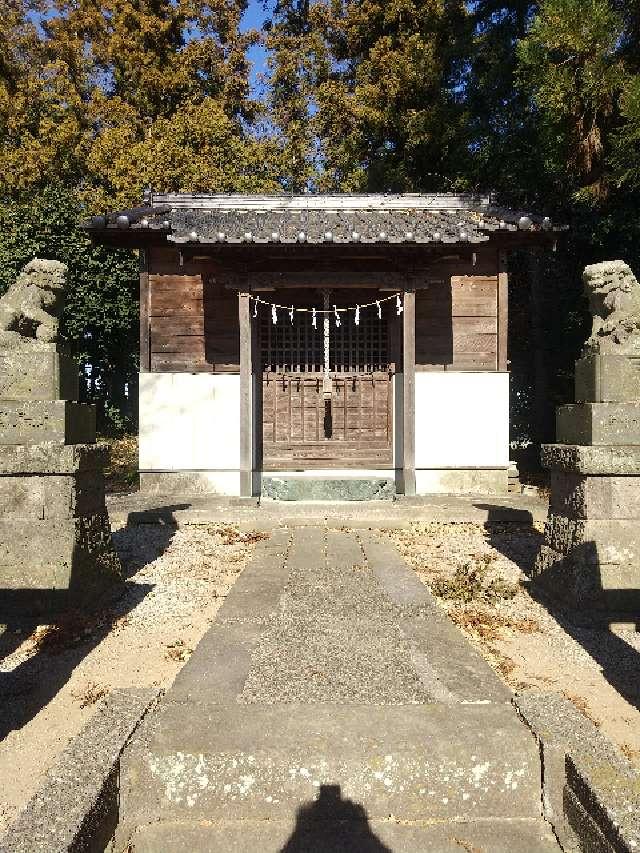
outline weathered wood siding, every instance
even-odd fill
[[[506,312],[500,312],[498,266],[497,252],[478,253],[475,266],[467,261],[452,259],[436,265],[424,273],[424,277],[416,276],[416,370],[490,371],[506,368],[506,355],[498,359],[500,331],[506,336]],[[498,328],[502,317],[505,329]]]
[[[238,299],[237,292],[225,288],[223,279],[212,264],[200,262],[179,266],[178,255],[166,250],[154,250],[151,257],[149,280],[149,338],[151,370],[157,372],[195,372],[238,373],[240,369]]]
[[[506,339],[507,329],[506,293],[506,273],[499,274],[499,259],[497,250],[478,248],[474,265],[469,253],[442,259],[423,270],[413,270],[411,278],[415,285],[416,370],[492,371],[507,369]],[[178,251],[166,249],[153,249],[149,254],[148,298],[149,366],[153,372],[195,372],[240,373],[240,341],[237,291],[226,288],[225,274],[212,262],[197,261],[180,266]],[[273,298],[273,293],[267,293],[265,299]],[[288,291],[286,299],[294,298]]]

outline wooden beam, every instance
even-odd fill
[[[403,322],[403,461],[403,472],[404,494],[411,496],[416,495],[415,456],[415,379],[416,367],[415,360],[416,356],[415,341],[415,290],[405,290],[403,301],[404,310],[402,314]]]
[[[498,281],[497,304],[498,325],[497,338],[497,363],[496,367],[499,372],[506,372],[508,369],[508,278],[507,255],[506,251],[500,250],[498,253]]]
[[[151,368],[150,343],[150,298],[148,250],[144,249],[139,249],[139,304],[140,328],[139,371],[142,373],[150,372]]]
[[[240,340],[240,495],[249,498],[253,493],[253,462],[254,458],[253,445],[254,422],[253,409],[253,361],[254,351],[252,343],[252,328],[250,312],[250,300],[248,292],[240,292],[238,296]]]
[[[251,287],[258,290],[266,287],[271,288],[309,288],[314,290],[328,288],[344,289],[353,288],[368,288],[375,289],[383,287],[392,287],[402,291],[406,282],[406,277],[396,272],[388,271],[363,271],[358,273],[336,270],[330,272],[319,270],[314,270],[306,272],[252,272],[251,277]],[[241,290],[247,285],[236,278],[224,285],[228,288]]]

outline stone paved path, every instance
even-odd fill
[[[540,762],[535,740],[513,709],[508,690],[433,601],[429,593],[393,548],[376,540],[371,533],[336,532],[316,527],[277,530],[243,573],[218,613],[217,619],[157,710],[146,719],[123,759],[121,773],[121,821],[115,845],[116,852],[256,851],[294,853],[465,851],[477,853],[541,853],[560,849],[540,813]]]

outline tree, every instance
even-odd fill
[[[102,423],[131,419],[137,371],[137,259],[134,253],[92,247],[77,225],[85,214],[138,204],[147,185],[159,190],[257,191],[274,190],[279,187],[280,147],[256,131],[261,108],[249,95],[247,47],[256,40],[256,34],[239,32],[244,0],[0,0],[0,11],[8,12],[0,39],[0,99],[0,236],[4,261],[2,284],[6,288],[22,265],[35,255],[62,259],[69,265],[69,296],[63,322],[65,333],[82,366],[85,395],[100,403]]]
[[[138,263],[132,252],[93,246],[88,238],[77,226],[84,213],[74,193],[61,186],[51,185],[36,195],[27,194],[22,198],[0,204],[0,292],[4,292],[15,280],[22,267],[35,256],[59,260],[68,265],[68,292],[61,327],[63,335],[79,363],[83,398],[99,404],[99,425],[104,429],[122,428],[135,422],[135,402],[137,394],[138,351],[137,338],[138,296]]]
[[[308,160],[317,152],[317,187],[328,190],[359,190],[447,189],[457,184],[467,156],[466,116],[461,96],[463,72],[461,44],[469,37],[466,3],[449,0],[392,0],[341,0],[292,3],[288,0],[277,4],[267,43],[273,50],[271,82],[275,106],[274,115],[290,146],[298,139],[299,157]]]

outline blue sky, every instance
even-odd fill
[[[263,0],[249,0],[249,5],[243,17],[242,28],[245,30],[253,28],[260,30],[266,17],[267,17],[272,4],[267,1],[268,8],[265,11],[265,5]],[[265,71],[266,51],[260,46],[255,46],[249,52],[249,58],[253,65],[251,76],[251,82],[253,90],[256,95],[260,94],[261,88],[258,83],[257,77],[260,73]]]

